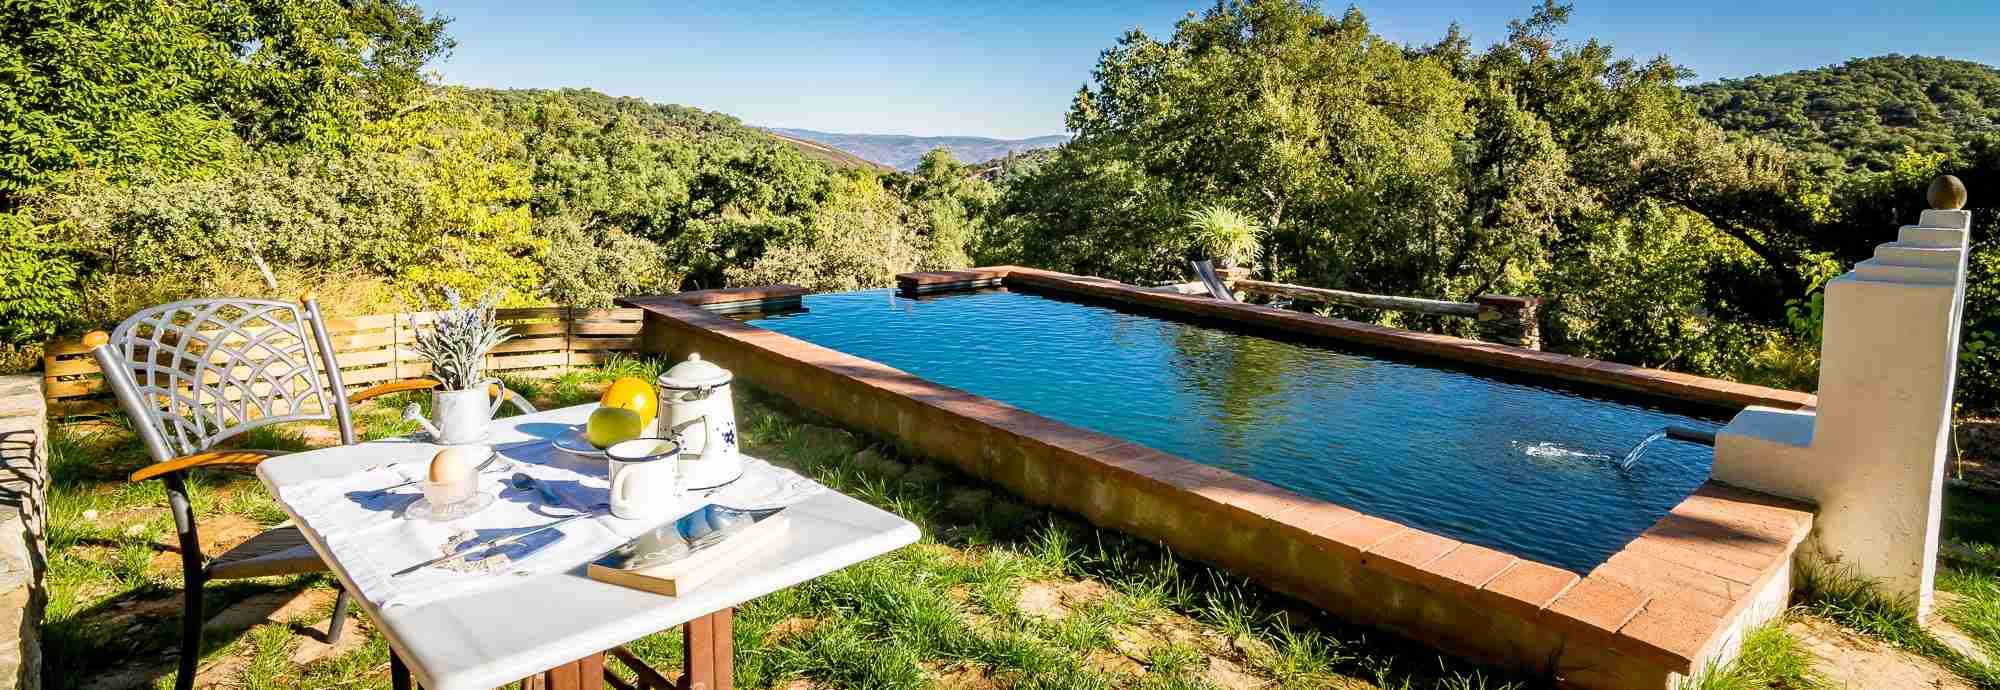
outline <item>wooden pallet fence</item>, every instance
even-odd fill
[[[517,337],[499,346],[487,361],[489,373],[530,374],[558,372],[572,367],[595,365],[609,360],[614,354],[638,352],[644,312],[635,308],[597,309],[558,307],[497,309],[496,319],[510,327]],[[426,327],[437,318],[435,311],[415,314],[415,325],[398,313],[326,319],[327,332],[345,383],[351,391],[382,382],[428,375],[429,367],[410,347],[416,328]],[[111,410],[116,407],[94,358],[78,339],[51,342],[46,349],[44,364],[45,389],[50,412],[57,415],[89,414]]]

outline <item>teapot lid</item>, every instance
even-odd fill
[[[688,359],[672,367],[657,379],[657,383],[660,387],[679,390],[689,390],[714,387],[727,384],[734,375],[729,371],[702,359],[698,353],[692,353]]]

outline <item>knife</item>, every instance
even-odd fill
[[[456,552],[419,563],[393,573],[391,577],[399,577],[440,563],[463,558],[472,553],[489,550],[495,547],[504,546],[518,542],[530,536],[554,529],[568,522],[587,517],[592,517],[595,513],[587,512],[562,518],[524,532],[472,542],[459,548]]]

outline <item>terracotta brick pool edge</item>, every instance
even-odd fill
[[[1657,369],[1589,359],[1488,342],[1401,329],[1262,306],[1134,286],[1110,280],[1017,266],[995,266],[951,271],[909,273],[898,275],[898,286],[907,293],[933,294],[993,285],[1019,285],[1122,302],[1198,317],[1237,322],[1259,327],[1464,362],[1716,406],[1737,408],[1758,405],[1790,410],[1816,407],[1816,395],[1752,385]]]
[[[1267,483],[1053,420],[889,367],[704,311],[701,299],[629,300],[647,312],[646,350],[678,358],[692,352],[735,370],[739,378],[855,428],[904,443],[920,455],[941,459],[1035,501],[1074,512],[1099,525],[1162,541],[1183,553],[1250,576],[1347,619],[1388,629],[1488,663],[1560,675],[1579,687],[1669,687],[1674,679],[1732,653],[1744,629],[1781,610],[1789,588],[1790,555],[1812,526],[1809,507],[1710,482],[1611,559],[1585,577],[1296,494]]]

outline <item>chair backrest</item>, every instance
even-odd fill
[[[93,349],[109,383],[145,439],[156,462],[207,450],[222,440],[261,427],[290,421],[336,419],[345,444],[355,442],[345,391],[316,303],[308,297],[304,305],[264,299],[223,298],[190,300],[148,308],[123,321],[110,335],[107,344]]]

